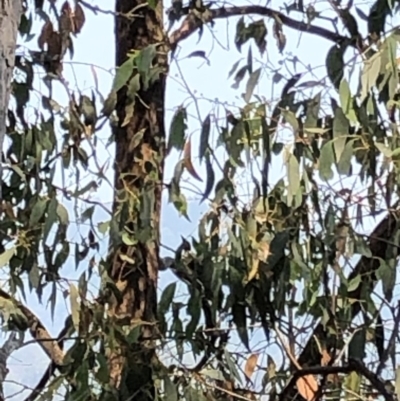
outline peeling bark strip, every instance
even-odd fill
[[[22,14],[22,2],[19,0],[0,0],[0,146],[1,152],[3,151],[4,139],[6,132],[6,118],[11,90],[11,83],[15,60],[15,53],[16,49],[18,28]],[[2,182],[3,174],[2,163],[0,163],[0,202],[2,199]]]
[[[151,361],[155,355],[152,343],[156,319],[157,301],[156,297],[159,260],[161,199],[165,151],[164,106],[165,83],[167,67],[167,52],[163,27],[162,7],[161,0],[153,10],[145,0],[116,0],[116,66],[121,66],[127,59],[129,52],[142,50],[151,45],[156,45],[157,54],[152,66],[162,73],[153,81],[146,80],[140,75],[141,88],[134,99],[130,98],[126,85],[118,91],[116,110],[119,122],[114,131],[116,146],[115,169],[115,198],[113,208],[115,226],[112,228],[108,266],[108,273],[118,291],[109,296],[109,316],[113,324],[133,328],[141,325],[141,336],[137,342],[129,346],[122,341],[107,347],[109,364],[111,385],[118,390],[119,399],[151,400],[154,396],[154,387],[152,375]],[[131,79],[144,72],[133,68]],[[123,234],[130,236],[134,241],[124,243]],[[133,10],[137,16],[132,18],[123,17]]]

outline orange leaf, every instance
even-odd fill
[[[296,382],[296,383],[298,391],[303,398],[308,401],[314,401],[318,390],[318,385],[317,381],[313,375],[307,375],[300,377]]]
[[[190,139],[185,143],[184,150],[184,166],[189,173],[196,179],[200,181],[202,181],[201,177],[199,176],[195,170],[191,160],[191,144]]]
[[[246,362],[244,370],[245,375],[250,379],[257,365],[259,354],[254,354],[250,355]]]

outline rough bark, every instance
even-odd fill
[[[17,40],[18,28],[23,10],[22,7],[22,2],[19,0],[0,0],[0,148],[3,152],[4,139],[6,132],[6,119],[11,90],[11,83],[15,61],[15,55]],[[2,200],[2,166],[0,162],[0,200]]]
[[[116,0],[116,65],[119,66],[126,61],[128,52],[135,50],[141,50],[152,44],[159,44],[155,63],[164,70],[159,78],[145,90],[140,90],[133,107],[133,113],[128,112],[131,103],[124,87],[118,92],[116,109],[119,123],[114,132],[116,146],[115,169],[115,198],[113,210],[115,224],[112,228],[108,272],[115,286],[109,299],[110,317],[116,325],[133,328],[140,325],[142,335],[136,343],[128,345],[122,340],[108,350],[111,384],[118,392],[119,399],[133,399],[141,401],[154,399],[154,387],[151,367],[154,356],[154,341],[157,301],[156,297],[159,257],[161,199],[165,150],[164,111],[164,98],[167,63],[163,29],[162,8],[160,1],[154,10],[143,0]],[[137,240],[137,245],[125,245],[121,239],[122,232],[131,233]],[[124,17],[133,9],[138,17],[130,18]]]

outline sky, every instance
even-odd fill
[[[223,107],[234,111],[245,104],[242,96],[245,86],[246,78],[238,89],[232,88],[233,78],[227,78],[232,65],[240,59],[246,61],[248,45],[243,46],[241,54],[234,46],[234,37],[237,17],[224,21],[218,20],[212,30],[205,28],[201,40],[196,33],[180,44],[175,60],[171,64],[166,93],[166,127],[168,131],[172,115],[177,107],[183,104],[189,109],[188,133],[191,137],[195,167],[200,176],[205,176],[205,164],[199,165],[197,158],[198,142],[202,120],[210,113],[214,122],[224,117]],[[86,22],[82,32],[74,43],[74,59],[67,57],[64,63],[64,74],[70,88],[88,92],[96,88],[105,97],[110,90],[114,74],[114,21],[111,13],[93,13],[85,8]],[[281,74],[288,78],[295,73],[304,73],[301,82],[318,80],[326,78],[325,58],[331,44],[325,40],[306,34],[300,34],[284,28],[287,39],[287,45],[283,55],[279,54],[272,32],[271,21],[266,20],[268,28],[267,50],[262,56],[253,44],[254,67],[263,66],[261,80],[254,93],[268,100],[278,98],[285,80],[281,80],[277,85],[273,83],[274,75]],[[173,205],[168,203],[167,193],[164,197],[161,229],[163,246],[162,256],[171,255],[166,248],[177,249],[182,236],[186,238],[197,234],[197,222],[208,209],[208,204],[199,202],[205,183],[195,182],[189,175],[184,175],[184,185],[189,189],[185,192],[189,203],[188,213],[191,221],[179,216]],[[34,387],[48,363],[48,358],[37,345],[31,344],[14,353],[8,362],[9,372],[4,392],[13,400],[20,400],[29,393],[22,392],[19,382]],[[57,336],[69,311],[69,301],[60,297],[53,321],[50,316],[48,305],[37,303],[36,295],[27,295],[27,304],[37,315],[53,336]],[[97,135],[97,157],[99,164],[109,163],[108,176],[112,181],[112,147],[105,147],[111,130],[106,126]],[[258,363],[265,366],[267,353],[275,358],[278,366],[282,356],[274,344],[266,347],[262,333],[255,331],[250,345],[256,350],[263,348],[264,352]],[[90,194],[90,199],[102,202],[110,211],[113,193],[109,185],[105,183],[95,192]],[[71,257],[63,270],[63,276],[72,282],[86,269],[85,262],[75,271],[74,261]],[[88,223],[78,221],[69,228],[68,234],[72,241],[79,241],[80,235],[86,236]],[[248,170],[243,172],[237,185],[242,189],[244,203],[252,191]],[[285,174],[281,156],[273,160],[272,176],[275,182]],[[180,156],[175,150],[168,157],[166,164],[166,181],[172,176],[174,167]],[[177,278],[172,273],[164,271],[160,276],[160,291]],[[32,100],[32,108],[40,106],[40,93],[47,93],[38,73],[35,83],[38,90],[37,102]],[[59,84],[55,91],[55,99],[61,104],[67,104],[67,97],[64,89]],[[103,10],[110,10],[111,1],[87,0],[89,4],[96,5]],[[187,58],[190,53],[199,50],[206,52],[209,64],[200,58]],[[108,221],[107,213],[98,208],[93,219],[98,222]],[[107,255],[107,238],[103,238],[97,257]],[[315,1],[315,7],[322,12],[329,8],[328,1]],[[68,185],[73,185],[75,177],[65,174],[61,179]],[[282,2],[278,0],[268,1],[268,7],[278,9]],[[64,199],[60,199],[70,212],[72,221],[73,204]],[[35,40],[30,43],[20,43],[23,49],[36,47]],[[235,0],[227,4],[255,4],[244,0]],[[93,280],[91,289],[96,296],[98,280]],[[366,11],[368,2],[360,2],[360,8]],[[286,61],[294,56],[299,57],[296,63]],[[232,349],[237,349],[238,340],[234,339]],[[322,89],[326,93],[324,87],[316,87],[313,94]],[[183,285],[178,288],[183,293],[188,293]],[[82,184],[91,178],[82,176]],[[364,227],[367,231],[373,228],[371,224]],[[356,83],[351,81],[353,92]],[[302,17],[293,13],[291,17]],[[81,211],[86,208],[80,203]],[[35,17],[36,23],[40,25],[40,21]],[[254,20],[261,18],[254,15]]]

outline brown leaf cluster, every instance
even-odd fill
[[[78,3],[73,10],[67,1],[61,6],[61,14],[58,21],[59,30],[55,30],[53,23],[48,19],[43,26],[40,34],[38,38],[38,46],[45,55],[46,62],[44,66],[48,72],[58,73],[62,71],[61,61],[68,49],[72,52],[72,40],[70,36],[72,34],[76,35],[80,32],[85,22],[85,16],[82,8]]]

